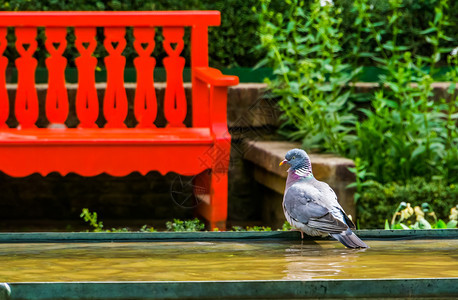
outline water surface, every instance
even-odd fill
[[[225,242],[164,242],[142,243],[100,243],[0,244],[0,282],[79,281],[174,281],[229,280],[281,280],[383,278],[458,277],[458,240],[402,240],[400,241],[369,241],[370,249],[360,250],[348,250],[336,241],[314,241]]]

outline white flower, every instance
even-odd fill
[[[458,53],[458,47],[457,47],[453,49],[450,54],[452,55],[450,56],[456,56]]]
[[[333,1],[331,0],[320,0],[320,4],[322,7],[327,5],[331,5],[331,6],[333,5]]]

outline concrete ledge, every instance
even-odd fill
[[[299,143],[280,141],[245,141],[245,147],[244,158],[254,164],[254,179],[259,183],[276,193],[267,196],[264,200],[270,202],[274,200],[275,204],[269,205],[269,210],[275,210],[264,214],[268,221],[277,224],[284,221],[283,213],[281,203],[284,191],[287,174],[287,167],[283,166],[279,166],[279,162],[283,160],[287,151],[293,148],[302,148]],[[347,213],[355,217],[354,190],[345,187],[355,180],[354,174],[347,169],[354,166],[353,161],[349,159],[340,157],[330,154],[309,154],[312,164],[312,169],[315,177],[319,180],[326,182],[333,188],[337,195],[339,202]],[[269,215],[274,217],[269,218]]]

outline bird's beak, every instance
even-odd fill
[[[289,162],[285,159],[279,163],[279,166],[281,166],[286,163]]]

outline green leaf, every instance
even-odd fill
[[[386,218],[385,223],[385,230],[390,230],[390,226],[388,221]]]
[[[447,227],[447,225],[443,220],[439,219],[436,223],[434,227],[437,229],[446,229]]]
[[[426,147],[424,145],[420,145],[412,152],[411,156],[411,160],[414,160],[417,156],[422,154],[426,151]]]
[[[402,227],[404,226],[405,228],[405,225],[404,224],[400,225],[402,224],[395,224],[391,227],[393,228],[391,229],[398,230],[406,229]],[[409,229],[408,227],[407,229]]]
[[[448,228],[456,228],[458,224],[458,221],[454,220],[452,220],[448,222],[446,226]]]
[[[402,229],[407,230],[411,229],[409,227],[402,223],[398,224],[400,225]]]
[[[431,27],[429,28],[424,30],[420,32],[421,35],[425,35],[430,33],[438,31],[437,30],[437,28],[435,27]]]
[[[425,219],[422,219],[418,221],[419,227],[421,229],[432,229],[432,227],[430,223]]]

